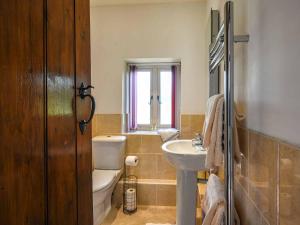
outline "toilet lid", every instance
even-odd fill
[[[118,179],[118,175],[120,174],[120,170],[94,170],[93,173],[93,192],[98,191],[107,187],[110,187],[115,180]]]

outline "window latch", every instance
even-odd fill
[[[153,94],[150,98],[150,101],[148,103],[150,106],[152,104],[153,98]]]
[[[161,99],[160,101],[160,96],[158,94],[157,99],[158,103],[161,104],[162,104]]]

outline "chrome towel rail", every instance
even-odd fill
[[[225,109],[225,125],[224,129],[225,141],[224,149],[225,157],[224,156],[225,164],[225,197],[226,201],[225,214],[225,225],[234,225],[234,148],[233,150],[234,144],[233,138],[234,118],[234,43],[245,42],[249,42],[249,35],[240,35],[234,36],[234,24],[233,1],[226,1],[224,9],[224,21],[215,40],[211,45],[209,49],[209,71],[211,75],[224,58],[224,87]]]
[[[234,27],[233,6],[233,2],[226,2],[225,7],[224,18],[224,24],[225,28],[224,35],[224,43],[225,41],[224,50],[224,88],[225,110],[225,158],[225,196],[226,202],[225,213],[225,225],[234,225],[234,160],[233,138],[234,120]]]
[[[214,55],[214,52],[215,54],[217,48],[219,47],[221,42],[223,42],[224,36],[224,24],[222,24],[220,29],[216,37],[215,41],[211,44],[210,49],[210,55]]]
[[[224,24],[226,21],[226,17],[224,12],[225,20],[224,18],[224,23],[222,24],[220,29],[213,43],[210,45],[209,50],[209,72],[211,73],[218,67],[220,63],[224,58],[224,39],[225,33]],[[233,39],[233,43],[248,42],[249,40],[249,35],[235,35]],[[226,6],[228,3],[228,5],[232,4],[233,6],[233,2],[230,1],[225,4],[225,12],[226,10]]]

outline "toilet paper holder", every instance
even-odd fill
[[[125,176],[123,179],[123,212],[126,214],[132,214],[136,212],[137,210],[137,177],[133,175],[128,175],[130,176]]]

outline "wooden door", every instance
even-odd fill
[[[46,161],[45,154],[45,96],[44,39],[44,4],[42,0],[20,1],[13,0],[11,1],[0,1],[0,225],[43,225],[46,221],[46,182],[45,165]]]
[[[77,165],[78,209],[78,225],[86,225],[93,224],[92,185],[92,147],[91,143],[92,133],[91,124],[88,125],[84,135],[82,135],[77,123]],[[76,29],[75,33],[76,59],[76,87],[79,88],[81,84],[90,85],[91,83],[91,76],[90,31],[90,9],[89,0],[75,0],[75,25]],[[83,100],[77,97],[76,105],[77,121],[89,118],[91,105],[87,98]]]
[[[75,96],[76,92],[75,85],[75,44],[74,35],[75,31],[74,20],[74,0],[52,0],[47,2],[47,134],[48,160],[47,164],[48,182],[48,225],[75,225],[77,220],[77,188],[76,155],[76,129]]]
[[[51,225],[85,225],[92,224],[92,181],[91,130],[89,126],[83,135],[79,130],[78,121],[82,119],[86,119],[89,115],[90,109],[90,103],[87,98],[82,100],[77,96],[79,87],[81,83],[90,84],[90,47],[89,24],[89,0],[52,0],[47,2],[47,100],[48,154],[48,224]]]
[[[86,99],[77,98],[77,89],[82,82],[86,85],[90,83],[90,45],[89,22],[89,0],[31,0],[23,3],[18,1],[0,1],[0,150],[0,224],[11,225],[92,225],[92,176],[91,129],[89,125],[84,134],[80,132],[77,121],[88,118],[90,110],[90,102]]]

